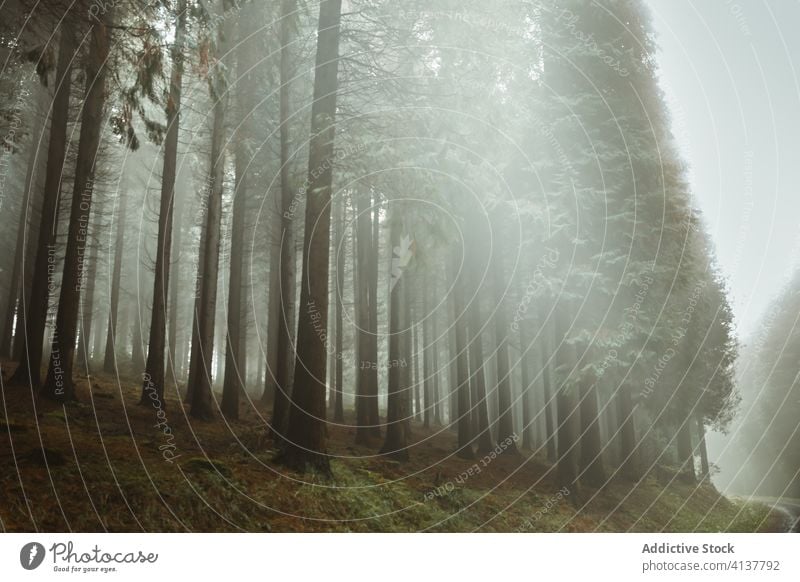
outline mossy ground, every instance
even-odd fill
[[[259,406],[244,406],[241,421],[188,422],[187,412],[174,395],[166,398],[164,419],[175,437],[166,435],[152,406],[138,406],[139,385],[101,375],[77,381],[78,403],[65,406],[33,398],[30,389],[4,386],[0,424],[0,527],[5,531],[373,531],[396,532],[433,531],[616,531],[782,531],[783,518],[760,504],[745,504],[724,498],[710,484],[692,485],[648,478],[637,485],[614,480],[600,491],[585,489],[560,494],[551,468],[541,456],[503,454],[487,463],[458,459],[453,453],[455,436],[443,427],[429,430],[414,422],[411,461],[402,464],[377,456],[378,447],[354,446],[354,430],[347,426],[330,427],[333,479],[288,472],[271,461],[275,453],[264,433],[268,411]],[[11,371],[4,366],[3,378]]]

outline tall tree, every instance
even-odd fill
[[[277,336],[274,396],[271,424],[271,433],[279,443],[285,438],[288,429],[292,383],[292,368],[295,364],[295,347],[293,341],[293,333],[296,287],[296,256],[294,216],[297,203],[291,183],[290,128],[290,92],[293,73],[291,47],[292,43],[296,5],[296,0],[281,0],[280,37],[281,41],[280,64],[279,114],[280,118],[280,199],[277,211],[280,225],[278,273],[279,281],[277,300],[277,312],[270,312],[277,320]]]
[[[199,356],[192,359],[190,377],[197,383],[192,389],[190,415],[195,418],[209,420],[213,417],[212,398],[212,384],[214,375],[213,360],[216,330],[216,317],[221,239],[222,201],[224,187],[225,153],[225,121],[229,92],[227,64],[229,34],[227,22],[223,20],[217,27],[216,57],[217,61],[208,76],[209,94],[212,100],[213,116],[208,197],[204,237],[201,249],[202,277],[200,284],[199,307],[197,318]],[[221,14],[231,7],[231,0],[221,0]]]
[[[74,56],[74,33],[71,26],[61,26],[55,81],[55,91],[53,101],[45,183],[31,287],[29,300],[22,303],[21,308],[23,334],[19,334],[22,358],[11,379],[11,384],[39,386],[41,381],[40,375],[50,280],[48,267],[51,249],[56,238],[58,222],[58,202],[64,171],[67,141],[66,137],[72,82],[72,63]]]
[[[408,277],[402,272],[396,250],[401,248],[402,220],[395,209],[390,219],[390,239],[393,252],[390,274],[389,337],[389,357],[386,437],[380,453],[396,460],[405,461],[409,460],[408,443],[408,419],[411,415],[409,391],[410,385],[403,380],[404,368],[398,365],[390,365],[394,362],[399,362],[410,332],[408,328],[410,323],[404,316],[407,314],[407,298],[406,293]]]
[[[172,244],[173,217],[178,143],[180,124],[181,95],[183,78],[183,55],[187,22],[187,0],[178,0],[175,16],[175,38],[172,48],[172,71],[166,109],[167,130],[164,146],[164,155],[161,187],[152,307],[147,356],[140,404],[148,404],[154,396],[164,407],[165,352],[167,308]]]
[[[110,374],[115,372],[116,366],[118,317],[122,268],[122,262],[124,250],[126,217],[128,191],[118,193],[119,206],[117,211],[116,230],[116,239],[114,245],[114,262],[111,283],[110,305],[107,325],[106,342],[104,360],[104,371]]]
[[[326,408],[325,403],[326,347],[317,327],[316,321],[328,322],[328,274],[330,243],[330,207],[333,171],[336,107],[338,87],[341,0],[322,0],[320,6],[313,102],[311,114],[312,124],[309,148],[309,166],[303,252],[303,263],[296,360],[287,438],[279,459],[285,464],[300,470],[312,468],[324,473],[331,473],[326,448]]]
[[[246,375],[247,360],[246,339],[246,299],[244,285],[247,278],[244,274],[245,265],[244,246],[248,197],[248,166],[252,156],[251,146],[252,138],[249,131],[254,107],[253,96],[257,93],[254,81],[257,49],[253,46],[257,31],[253,25],[257,20],[253,3],[241,8],[239,14],[239,42],[236,47],[237,83],[235,89],[238,112],[235,139],[235,165],[236,183],[234,195],[231,235],[230,266],[227,319],[227,338],[225,360],[225,371],[221,411],[229,419],[238,419],[239,395],[244,389],[243,379]]]
[[[95,169],[103,122],[104,107],[106,100],[106,80],[111,39],[109,20],[110,15],[108,11],[91,25],[89,49],[85,71],[85,89],[81,113],[81,125],[69,224],[66,253],[48,373],[42,392],[46,397],[61,401],[71,400],[75,398],[72,376],[76,341],[78,310],[85,278],[84,261],[94,188]]]

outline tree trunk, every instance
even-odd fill
[[[358,349],[358,358],[356,364],[356,444],[368,444],[371,431],[369,425],[369,398],[371,391],[369,384],[372,378],[370,368],[378,363],[372,360],[369,344],[370,312],[369,260],[372,236],[371,212],[368,207],[368,199],[363,192],[356,192],[356,218],[355,223],[357,229],[355,267],[358,271],[355,276],[356,286],[355,303],[356,325],[355,330]]]
[[[67,142],[66,132],[69,115],[72,63],[74,56],[74,41],[70,26],[61,27],[55,84],[44,191],[29,301],[21,305],[22,322],[18,316],[17,329],[24,329],[24,334],[17,333],[15,337],[21,339],[21,356],[19,364],[9,383],[39,388],[41,380],[41,366],[45,327],[48,314],[48,293],[55,267],[53,255],[58,223],[58,202],[61,190]]]
[[[556,405],[558,426],[557,435],[557,482],[559,487],[565,487],[570,490],[577,486],[578,468],[578,443],[579,413],[573,378],[575,365],[575,350],[574,345],[567,343],[568,339],[567,334],[568,329],[566,309],[562,307],[558,315],[558,364],[560,372],[556,398]]]
[[[399,461],[409,460],[407,421],[409,415],[407,390],[408,386],[403,381],[404,370],[400,366],[390,365],[388,372],[388,392],[386,438],[380,453]],[[404,321],[405,305],[407,301],[406,291],[407,279],[400,270],[393,252],[390,271],[389,353],[388,357],[389,363],[398,362],[402,359],[403,345],[406,341],[408,321]],[[392,249],[398,248],[401,242],[402,222],[395,209],[390,220],[390,237]]]
[[[437,341],[439,337],[438,312],[432,310],[429,316],[431,320],[431,368],[432,382],[433,404],[433,422],[438,426],[442,426],[442,401],[440,388],[441,372],[439,368],[439,347]],[[431,291],[433,300],[429,302],[429,309],[432,309],[437,295],[438,287],[435,281]]]
[[[549,462],[555,463],[557,458],[555,425],[553,415],[552,371],[552,367],[550,364],[551,354],[547,352],[549,345],[547,339],[548,335],[554,336],[558,333],[555,330],[555,322],[546,323],[547,312],[543,307],[540,311],[540,320],[543,326],[549,326],[550,330],[550,334],[543,334],[542,346],[540,352],[541,356],[542,374],[543,396],[544,400],[542,412],[545,417],[546,445],[547,449],[547,458]]]
[[[198,316],[199,357],[191,362],[196,380],[192,395],[190,413],[192,417],[203,420],[213,419],[212,399],[214,350],[221,236],[222,203],[225,160],[225,117],[228,99],[227,68],[224,64],[224,55],[228,55],[227,42],[229,36],[226,23],[222,23],[218,31],[219,53],[222,64],[209,74],[209,91],[213,104],[213,124],[211,144],[209,195],[206,218],[204,246],[202,252],[203,275],[200,285],[200,309]],[[229,1],[223,0],[223,8],[228,8]]]
[[[367,375],[368,379],[367,417],[371,435],[377,438],[381,437],[379,406],[379,375],[377,367],[378,357],[378,290],[380,243],[380,223],[379,219],[380,195],[375,191],[373,201],[372,214],[372,237],[371,252],[369,256],[368,282],[369,298],[369,331],[366,342],[370,360],[376,363],[375,368],[369,370]]]
[[[334,299],[335,319],[335,337],[334,386],[334,422],[344,422],[343,401],[343,306],[342,295],[344,291],[345,259],[344,240],[345,223],[344,219],[345,201],[344,196],[339,196],[336,203],[337,212],[335,232],[336,248],[336,270]]]
[[[420,337],[418,323],[415,309],[410,309],[412,316],[410,322],[410,335],[411,347],[408,353],[408,364],[411,368],[412,375],[411,384],[413,386],[414,404],[414,419],[418,422],[422,420],[421,391],[420,387],[421,381],[419,370],[419,358],[417,357],[420,353],[419,347],[420,345]]]
[[[623,383],[618,388],[616,398],[618,420],[620,424],[619,428],[622,463],[619,473],[628,480],[637,481],[641,478],[639,459],[639,453],[636,438],[634,409],[629,385]]]
[[[520,357],[522,387],[521,401],[522,409],[522,448],[529,450],[535,450],[534,425],[532,410],[532,393],[531,386],[533,382],[533,373],[531,362],[533,358],[531,354],[536,354],[539,346],[534,346],[532,338],[530,336],[530,328],[531,322],[528,320],[519,321]]]
[[[692,445],[692,425],[697,423],[690,414],[681,419],[678,429],[677,438],[678,460],[680,465],[679,470],[680,479],[688,483],[696,483],[696,476],[694,462],[694,453]]]
[[[94,185],[95,166],[103,123],[103,113],[106,96],[106,83],[107,63],[110,47],[110,31],[104,22],[92,23],[88,60],[85,73],[86,77],[85,93],[81,113],[81,126],[65,258],[56,323],[53,335],[48,375],[42,392],[44,396],[61,402],[75,399],[72,377],[77,328],[78,310],[85,278],[84,265],[88,225],[90,220]]]
[[[710,476],[710,472],[707,449],[706,441],[704,419],[700,416],[696,416],[696,422],[698,438],[698,446],[700,454],[701,464],[701,474],[700,476],[701,480],[707,480]]]
[[[140,404],[146,405],[157,402],[164,408],[164,393],[167,302],[169,283],[172,241],[174,199],[174,188],[176,176],[177,150],[179,135],[183,67],[183,49],[186,24],[186,0],[180,0],[177,5],[176,24],[176,34],[172,52],[173,67],[166,110],[167,122],[167,131],[164,146],[164,153],[153,291],[153,295],[146,366],[144,372]]]
[[[192,363],[198,362],[202,356],[200,344],[200,324],[201,302],[202,298],[201,287],[204,276],[204,267],[202,258],[198,262],[195,278],[194,291],[194,304],[192,314],[191,345],[189,351],[189,369],[187,381],[186,395],[184,403],[191,404],[195,389],[199,383],[199,377],[200,367]],[[203,224],[198,249],[198,256],[201,257],[205,246],[207,226],[207,222],[206,218],[207,208],[204,207],[203,213]]]
[[[476,400],[473,406],[473,412],[475,416],[477,433],[475,437],[478,454],[487,454],[493,450],[494,446],[488,420],[488,405],[486,389],[483,354],[483,346],[481,334],[481,320],[480,293],[475,293],[468,308],[469,318],[468,326],[469,334],[469,359],[471,376],[474,383],[473,392]],[[474,291],[480,287],[475,285],[470,289]],[[473,273],[473,283],[477,283],[476,277]]]
[[[499,255],[491,258],[493,286],[494,290],[494,303],[496,310],[494,315],[495,331],[495,340],[497,344],[496,356],[498,403],[498,442],[507,444],[504,452],[514,454],[518,453],[513,425],[513,417],[511,383],[511,372],[509,366],[508,341],[509,324],[503,299],[505,295],[504,283],[506,283],[506,278],[503,261],[503,246],[498,246]]]
[[[116,358],[117,324],[119,304],[121,273],[124,248],[124,238],[127,200],[128,194],[124,192],[119,194],[119,207],[117,219],[114,261],[111,284],[111,293],[107,328],[104,364],[104,372],[114,374],[117,368]]]
[[[596,379],[591,377],[580,379],[580,418],[581,426],[579,467],[582,481],[593,487],[601,487],[606,481],[606,477],[602,455],[603,443],[601,439],[597,396]]]
[[[423,424],[424,428],[429,428],[431,423],[431,417],[436,405],[432,402],[433,382],[432,359],[432,342],[431,325],[433,317],[430,313],[432,300],[431,300],[434,289],[433,285],[427,285],[423,291],[422,326],[422,343],[423,375],[423,398],[424,402],[423,419]]]
[[[36,82],[33,89],[36,94],[36,104],[33,110],[34,120],[29,147],[25,182],[17,227],[13,265],[9,285],[9,292],[0,327],[0,358],[12,358],[12,330],[18,307],[21,315],[25,292],[23,262],[26,253],[30,253],[27,216],[35,214],[33,200],[38,202],[37,187],[37,176],[41,158],[41,151],[39,145],[43,140],[46,127],[46,111],[48,92]],[[22,323],[21,318],[17,318],[17,327]]]
[[[464,296],[464,273],[461,267],[461,252],[455,252],[453,255],[450,280],[454,280],[453,291],[453,316],[455,332],[455,355],[452,359],[456,361],[457,399],[457,415],[456,419],[458,436],[457,455],[462,458],[469,459],[474,458],[472,443],[470,389],[465,305]]]
[[[278,339],[276,357],[276,377],[271,425],[272,435],[279,446],[286,437],[288,428],[292,387],[292,369],[295,364],[296,353],[293,338],[296,289],[296,242],[293,224],[300,193],[294,194],[292,190],[289,154],[290,140],[290,82],[293,72],[290,52],[292,20],[296,5],[295,0],[282,0],[280,33],[281,41],[280,66],[280,143],[281,161],[280,176],[281,202],[279,210],[281,224],[279,272],[280,290],[278,301]]]
[[[94,316],[95,289],[98,270],[98,261],[100,238],[97,227],[98,220],[94,219],[91,232],[87,236],[91,248],[89,252],[88,270],[84,261],[84,269],[86,269],[86,288],[85,299],[80,309],[80,331],[78,343],[77,359],[78,365],[88,376],[90,372],[92,352],[90,343]],[[102,214],[99,204],[95,214]]]
[[[288,466],[301,470],[311,468],[326,474],[331,473],[326,448],[326,408],[325,404],[326,342],[317,329],[317,321],[328,322],[328,274],[330,246],[330,209],[338,82],[341,0],[322,0],[320,5],[319,26],[315,68],[314,97],[311,114],[312,124],[309,151],[309,167],[304,236],[302,280],[295,371],[289,418],[288,437],[279,460]]]
[[[136,370],[143,369],[145,364],[144,357],[142,325],[142,317],[137,305],[135,304],[131,307],[133,307],[134,316],[135,320],[132,340],[131,361],[132,369]]]
[[[252,121],[248,119],[254,108],[253,97],[256,93],[252,80],[257,61],[253,58],[257,52],[250,39],[256,38],[252,3],[240,8],[239,22],[239,43],[236,48],[237,72],[239,80],[236,85],[239,123],[236,132],[235,166],[236,174],[236,184],[233,206],[227,323],[227,343],[225,372],[221,410],[228,419],[238,419],[239,397],[244,388],[242,378],[246,378],[246,316],[244,305],[244,243],[248,197],[247,168],[251,157],[249,127]]]
[[[168,312],[167,337],[167,354],[165,378],[165,382],[173,382],[177,387],[177,381],[182,372],[182,362],[178,359],[178,334],[179,304],[180,298],[179,291],[181,284],[181,265],[180,260],[183,231],[183,213],[184,203],[176,207],[174,212],[172,250],[173,254],[177,255],[174,276],[170,277],[169,293],[170,297]]]

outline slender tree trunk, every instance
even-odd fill
[[[132,369],[135,370],[143,369],[145,363],[144,358],[144,352],[142,326],[142,318],[137,305],[133,305],[134,319],[134,325],[132,341],[131,359]]]
[[[33,88],[37,96],[32,113],[34,120],[29,147],[26,174],[23,195],[17,227],[13,265],[9,283],[9,292],[5,308],[3,312],[3,320],[0,324],[0,358],[12,358],[12,330],[18,304],[21,310],[25,289],[23,273],[23,263],[26,253],[30,253],[28,246],[29,236],[27,226],[27,218],[29,214],[34,214],[32,201],[39,198],[34,192],[37,188],[37,176],[41,158],[41,151],[38,145],[43,141],[46,122],[47,90],[36,83]],[[21,324],[21,319],[17,319],[17,325]]]
[[[356,192],[356,241],[355,272],[356,290],[354,311],[356,315],[356,340],[358,347],[358,358],[356,364],[356,412],[357,422],[355,439],[357,444],[368,444],[371,431],[369,425],[369,404],[371,373],[370,368],[378,363],[371,360],[371,353],[368,342],[370,322],[369,261],[372,237],[371,213],[368,207],[368,199],[364,192]]]
[[[416,310],[410,308],[412,315],[410,323],[411,347],[408,354],[408,363],[411,367],[411,372],[412,376],[411,383],[413,387],[414,403],[414,419],[418,422],[422,420],[421,391],[420,386],[421,382],[419,370],[419,358],[416,356],[420,353],[419,348],[420,343],[419,330],[417,323]]]
[[[249,117],[254,105],[252,98],[256,93],[252,80],[254,74],[252,70],[258,62],[253,58],[257,52],[250,39],[255,36],[253,7],[252,3],[241,8],[239,18],[239,43],[236,48],[238,82],[236,86],[237,93],[238,121],[235,156],[236,178],[236,189],[233,206],[230,261],[226,363],[221,410],[228,419],[238,419],[239,397],[244,388],[242,378],[246,378],[246,314],[244,308],[244,244],[248,198],[248,182],[247,169],[251,156],[249,145],[250,137],[248,129],[252,121]]]
[[[173,67],[166,111],[167,119],[167,132],[165,140],[157,241],[151,319],[146,364],[143,379],[140,404],[147,405],[151,402],[159,402],[161,407],[165,407],[164,397],[166,325],[167,313],[166,309],[169,284],[172,239],[177,153],[179,134],[183,67],[183,52],[187,13],[186,0],[178,0],[175,28],[176,34],[172,52]]]
[[[91,248],[89,252],[88,269],[86,267],[86,262],[83,263],[86,270],[86,286],[85,299],[80,309],[80,331],[78,343],[77,360],[79,368],[85,371],[87,375],[90,373],[92,353],[90,341],[92,332],[92,325],[94,317],[95,289],[98,270],[98,261],[100,238],[97,229],[97,218],[92,226],[91,233],[87,235]],[[98,207],[95,214],[101,214],[102,210]]]
[[[503,452],[517,454],[516,437],[513,426],[513,417],[511,383],[511,374],[509,363],[508,343],[509,325],[504,303],[506,275],[504,271],[503,256],[503,247],[499,246],[499,256],[491,258],[495,312],[494,316],[495,332],[495,340],[497,344],[496,356],[498,403],[498,443],[508,443]]]
[[[543,396],[544,400],[542,412],[545,418],[546,444],[548,461],[555,463],[557,459],[556,440],[556,431],[554,421],[553,409],[554,404],[552,388],[552,367],[550,364],[550,353],[548,352],[549,344],[547,334],[544,335],[540,352],[541,356],[542,374]],[[555,330],[556,326],[554,320],[548,324],[546,319],[547,313],[543,307],[540,311],[540,320],[543,325],[547,325],[551,330],[549,335],[553,336],[557,334]],[[556,342],[552,345],[559,345]]]
[[[678,458],[680,466],[679,473],[681,480],[690,483],[696,483],[696,476],[694,462],[694,451],[692,445],[692,425],[697,423],[691,415],[687,415],[681,419],[677,434],[677,440]]]
[[[438,313],[432,310],[429,316],[431,320],[431,368],[432,383],[433,403],[433,422],[438,426],[442,426],[442,401],[440,387],[441,373],[439,366],[439,346],[437,341],[439,337]],[[438,286],[436,280],[431,289],[431,295],[432,299],[429,304],[429,309],[433,309],[433,305],[437,296]]]
[[[44,396],[60,401],[67,401],[75,398],[72,376],[75,349],[79,303],[85,275],[83,271],[88,227],[90,219],[94,185],[95,166],[103,123],[103,115],[106,96],[106,83],[107,63],[110,47],[110,30],[104,22],[92,23],[89,56],[85,72],[86,76],[85,94],[81,114],[81,126],[65,258],[56,323],[53,336],[49,370],[42,392]]]
[[[344,246],[344,237],[345,225],[344,221],[345,201],[344,196],[339,196],[336,203],[337,212],[335,236],[336,244],[336,270],[334,299],[335,319],[335,339],[334,384],[334,422],[344,422],[343,401],[343,306],[342,295],[344,291],[344,281],[346,256]]]
[[[580,379],[580,417],[581,427],[579,467],[582,481],[593,487],[600,487],[605,483],[606,477],[602,454],[602,444],[599,419],[596,380],[592,377]]]
[[[431,325],[433,317],[430,312],[434,288],[431,284],[423,290],[422,327],[422,346],[423,372],[423,397],[424,401],[423,422],[424,428],[429,428],[431,423],[431,416],[435,409],[435,405],[432,401],[433,384],[432,359],[432,342]]]
[[[167,330],[167,354],[165,378],[165,382],[174,382],[176,387],[178,378],[182,371],[182,366],[180,361],[176,359],[178,355],[177,345],[178,339],[179,301],[179,290],[181,286],[181,262],[177,260],[174,269],[174,276],[170,276],[169,294],[170,298],[169,302]],[[172,253],[180,258],[183,233],[183,203],[175,211],[173,227]]]
[[[710,473],[704,422],[702,416],[697,416],[696,421],[698,440],[698,446],[700,454],[701,464],[701,474],[700,476],[701,480],[706,480],[710,478]]]
[[[471,428],[471,414],[469,369],[466,322],[466,310],[464,298],[464,274],[461,265],[461,253],[456,251],[453,255],[451,270],[451,280],[455,280],[453,287],[453,316],[455,332],[455,354],[457,389],[457,414],[456,419],[458,436],[457,455],[462,458],[470,459],[475,457],[472,445],[473,437]]]
[[[119,194],[119,207],[117,219],[114,261],[111,284],[111,294],[107,327],[104,363],[104,372],[111,374],[116,373],[116,358],[117,322],[118,316],[122,263],[124,248],[124,238],[127,200],[128,194],[124,192]]]
[[[202,250],[203,277],[200,286],[200,310],[198,314],[198,322],[199,358],[191,362],[191,367],[197,371],[189,376],[196,376],[196,384],[192,395],[190,413],[192,417],[210,421],[213,417],[212,399],[214,350],[216,330],[216,316],[221,240],[222,200],[224,186],[225,148],[225,117],[228,101],[227,66],[218,66],[209,76],[209,90],[213,104],[213,125],[211,143],[210,176],[209,198],[207,208],[204,246]],[[226,24],[222,23],[218,31],[220,59],[224,62],[224,57],[228,52],[228,33]],[[222,5],[225,10],[229,7],[229,0],[223,0]]]
[[[384,444],[380,452],[395,460],[404,461],[409,460],[407,421],[409,415],[407,390],[408,386],[403,380],[404,369],[399,366],[390,365],[388,372],[388,395],[386,436]],[[407,279],[399,269],[393,256],[390,274],[389,351],[388,358],[389,362],[398,362],[402,359],[403,345],[406,341],[408,321],[404,321],[405,305],[407,301],[406,291]],[[393,249],[399,247],[401,239],[402,221],[393,208],[393,215],[390,220],[390,240]]]
[[[314,86],[314,99],[311,113],[312,125],[309,149],[309,167],[304,236],[302,280],[297,344],[298,348],[288,427],[288,439],[284,444],[280,460],[288,466],[301,470],[311,468],[326,474],[331,473],[326,448],[326,408],[325,403],[326,345],[317,328],[317,316],[321,322],[327,322],[328,310],[328,271],[330,247],[330,209],[338,82],[341,0],[321,0]]]
[[[55,267],[51,253],[56,238],[58,222],[58,203],[63,175],[67,141],[66,136],[70,101],[72,62],[74,55],[74,40],[70,26],[61,27],[53,104],[44,191],[29,301],[17,311],[22,315],[22,322],[18,316],[17,328],[25,331],[15,336],[20,339],[21,355],[20,362],[9,383],[39,388],[41,380],[41,368],[45,326],[48,313],[48,296],[51,279]]]
[[[529,329],[530,323],[527,319],[519,322],[520,355],[520,359],[522,386],[521,403],[522,407],[522,448],[529,450],[534,450],[535,446],[534,431],[532,409],[532,393],[531,389],[532,379],[532,365],[531,367],[532,354],[537,353],[538,346],[534,347]]]
[[[637,482],[641,476],[638,448],[636,438],[634,409],[631,394],[631,388],[626,382],[618,387],[616,398],[618,420],[620,424],[619,428],[622,463],[620,473],[625,478]]]
[[[366,342],[369,353],[370,361],[376,363],[375,368],[371,368],[367,375],[368,379],[367,386],[368,393],[367,406],[367,415],[371,436],[381,438],[379,407],[379,375],[377,367],[378,357],[378,290],[380,243],[380,223],[379,219],[380,195],[375,191],[373,200],[372,217],[372,237],[371,252],[369,256],[368,282],[369,298],[369,331]]]
[[[577,486],[578,468],[578,442],[579,418],[578,401],[575,394],[576,389],[572,387],[575,363],[575,350],[574,345],[567,343],[567,314],[565,308],[561,307],[558,316],[558,364],[562,372],[556,394],[556,407],[558,423],[557,436],[557,482],[560,487],[566,487],[570,490]]]
[[[482,454],[487,454],[493,450],[494,446],[488,420],[488,405],[486,389],[483,354],[483,346],[481,334],[481,311],[479,294],[475,294],[468,308],[469,318],[468,326],[469,334],[469,357],[471,376],[474,382],[474,392],[476,400],[473,409],[477,423],[475,439],[477,446],[477,453]],[[479,288],[475,286],[473,290]]]
[[[207,209],[204,205],[202,213],[203,217],[203,224],[198,248],[197,252],[199,257],[195,278],[194,291],[194,304],[192,314],[191,345],[189,351],[189,369],[187,381],[186,395],[184,402],[190,405],[194,395],[195,389],[199,383],[200,366],[192,364],[199,361],[202,355],[200,344],[200,323],[199,318],[201,311],[201,305],[202,295],[201,286],[204,279],[204,265],[202,259],[202,254],[206,244],[206,240],[207,222],[206,217]]]
[[[279,273],[280,289],[278,300],[278,336],[273,412],[271,424],[272,434],[279,446],[287,435],[290,411],[293,369],[296,353],[293,338],[296,289],[296,243],[293,223],[298,203],[292,190],[289,153],[290,141],[290,80],[293,74],[290,51],[293,16],[296,5],[295,0],[281,0],[281,15],[280,34],[281,42],[280,65],[280,142],[281,162],[280,175],[281,201],[279,212],[281,224]]]

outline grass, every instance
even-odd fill
[[[612,481],[602,491],[584,490],[559,493],[553,469],[539,456],[500,455],[486,464],[454,457],[454,436],[442,427],[431,431],[413,422],[414,443],[409,463],[399,464],[376,455],[378,447],[354,446],[354,429],[348,426],[330,427],[333,479],[287,472],[272,462],[274,452],[264,434],[269,411],[257,406],[247,408],[239,422],[189,422],[186,410],[175,396],[167,396],[165,406],[167,434],[151,406],[138,406],[139,384],[100,376],[80,379],[76,387],[80,403],[64,406],[31,398],[31,390],[4,386],[0,434],[0,525],[7,531],[149,531],[170,532],[193,531],[350,531],[354,532],[475,531],[781,531],[784,519],[762,504],[728,500],[706,483],[697,486],[648,478],[637,484]]]

